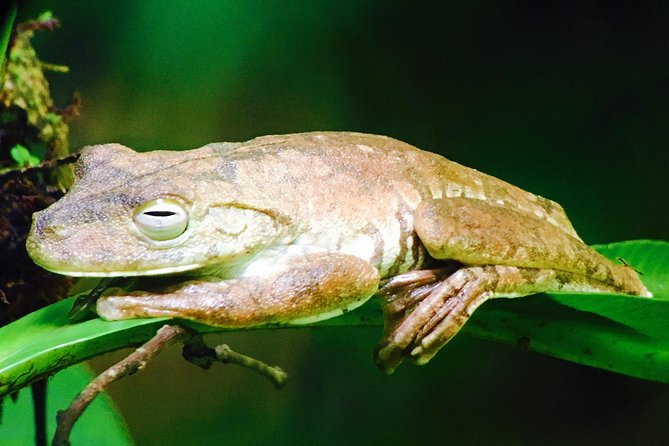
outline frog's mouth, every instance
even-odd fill
[[[158,276],[177,274],[202,268],[204,265],[199,263],[142,270],[107,270],[84,271],[61,269],[47,265],[41,264],[37,261],[34,261],[41,267],[53,273],[77,277],[91,277],[102,278],[125,277]]]
[[[26,248],[29,255],[36,264],[42,268],[53,273],[76,277],[93,277],[104,278],[111,277],[160,276],[181,273],[202,268],[207,260],[201,260],[172,258],[162,259],[161,264],[152,264],[130,256],[115,256],[122,259],[114,261],[105,260],[109,254],[108,249],[87,245],[95,245],[90,237],[64,243],[59,242],[53,243],[41,236],[37,229],[33,229],[30,233],[26,242]],[[83,254],[79,252],[82,248],[87,248]],[[180,259],[185,263],[179,264]]]

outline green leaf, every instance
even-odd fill
[[[651,299],[617,295],[591,294],[587,295],[565,294],[538,295],[514,299],[497,299],[485,303],[465,326],[463,331],[478,337],[511,344],[564,359],[641,378],[669,382],[669,253],[669,243],[656,241],[634,241],[595,247],[610,259],[620,257],[643,274],[642,278],[655,297]],[[143,342],[151,337],[167,319],[142,319],[108,322],[98,319],[77,323],[69,323],[67,315],[74,301],[70,298],[40,310],[0,329],[0,397],[26,385],[39,377],[47,375],[87,358],[130,345]],[[381,325],[382,319],[378,304],[373,300],[364,306],[343,316],[314,324],[320,326]],[[186,323],[202,332],[219,331],[223,329]]]
[[[37,166],[40,162],[38,158],[31,154],[29,150],[24,146],[20,144],[17,144],[10,149],[10,154],[11,156],[19,166],[24,167]]]
[[[656,241],[635,241],[594,247],[608,258],[622,258],[642,274],[641,279],[654,296],[652,299],[622,295],[588,294],[561,294],[539,295],[505,301],[501,299],[486,302],[474,315],[465,327],[465,331],[482,338],[511,344],[567,360],[641,378],[669,383],[669,243]]]
[[[38,22],[45,22],[50,20],[53,19],[53,15],[52,11],[48,10],[46,10],[39,15],[37,19]]]
[[[75,426],[72,432],[71,441],[73,445],[129,445],[133,444],[124,422],[107,395],[103,393],[95,399],[83,414],[80,421]],[[49,380],[47,387],[46,410],[47,432],[47,438],[51,438],[55,432],[56,416],[57,410],[61,410],[69,405],[72,399],[93,379],[94,375],[85,365],[81,364],[69,368]],[[0,442],[3,446],[24,445],[34,444],[34,419],[31,393],[28,388],[20,392],[15,402],[7,399],[3,402],[2,422],[0,426]]]
[[[0,329],[0,397],[24,386],[35,380],[48,375],[90,357],[127,346],[144,342],[151,337],[164,322],[159,319],[143,319],[109,322],[98,319],[72,324],[68,321],[68,313],[74,300],[70,298],[51,305],[28,315]]]

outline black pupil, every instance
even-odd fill
[[[158,217],[168,217],[174,215],[176,215],[176,213],[171,211],[146,211],[148,212],[143,212],[147,215]]]

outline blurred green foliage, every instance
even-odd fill
[[[0,8],[0,71],[2,71],[4,67],[5,59],[6,54],[10,37],[12,33],[14,22],[17,12],[17,8],[15,0],[9,0],[6,5]]]
[[[669,124],[669,9],[661,2],[566,1],[562,2],[490,1],[415,2],[392,0],[179,1],[169,0],[98,2],[65,0],[24,2],[19,21],[51,8],[64,24],[57,32],[34,38],[42,59],[70,65],[70,75],[50,78],[57,103],[67,102],[74,88],[82,92],[82,117],[72,125],[70,146],[116,141],[140,149],[195,147],[213,141],[244,140],[262,134],[314,130],[345,129],[389,135],[436,152],[562,203],[582,237],[590,244],[637,238],[669,238],[667,161]],[[376,329],[321,330],[224,335],[238,351],[253,353],[294,372],[288,387],[279,393],[248,372],[217,368],[206,373],[180,362],[176,351],[112,390],[139,444],[204,444],[423,443],[536,445],[667,444],[669,428],[663,417],[669,410],[669,387],[577,366],[460,336],[423,369],[406,365],[390,378],[375,371],[370,352],[379,334]]]
[[[10,149],[10,153],[11,157],[15,160],[17,165],[21,167],[27,167],[39,165],[40,159],[30,153],[27,148],[20,144],[18,144]]]
[[[74,430],[71,439],[73,445],[118,446],[133,444],[123,420],[118,415],[113,404],[107,395],[102,395],[91,404]],[[6,398],[3,402],[2,424],[0,428],[0,443],[4,446],[22,446],[34,444],[34,416],[31,392],[26,389],[19,393],[16,401]],[[46,401],[48,414],[52,415],[69,404],[73,396],[95,377],[85,365],[79,364],[67,369],[50,380],[48,384]],[[55,431],[56,423],[55,416],[48,416],[47,421],[47,437],[50,439]]]

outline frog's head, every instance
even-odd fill
[[[27,243],[28,252],[36,263],[50,271],[75,276],[125,276],[167,274],[214,266],[233,264],[273,242],[281,231],[280,219],[271,211],[260,209],[237,195],[237,187],[211,172],[216,155],[209,147],[185,152],[162,151],[137,153],[117,143],[85,148],[76,167],[76,178],[71,190],[61,199],[48,208],[35,214]]]

